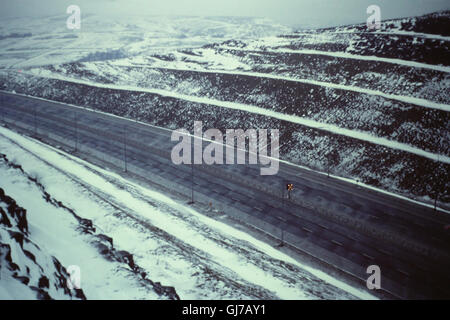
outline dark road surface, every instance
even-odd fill
[[[187,189],[194,183],[195,196],[202,195],[222,205],[223,211],[234,210],[245,213],[249,218],[246,222],[252,225],[255,220],[283,231],[273,236],[284,239],[286,243],[315,256],[363,281],[369,276],[365,271],[369,265],[378,265],[381,269],[382,289],[395,297],[406,298],[450,298],[450,232],[444,228],[450,224],[450,214],[436,211],[430,208],[332,178],[318,173],[281,163],[278,176],[260,176],[260,165],[195,165],[193,181],[191,165],[175,165],[171,162],[170,153],[176,142],[171,142],[169,131],[120,118],[62,104],[0,92],[0,123],[5,123],[12,129],[22,129],[30,135],[38,134],[44,142],[46,135],[51,134],[52,139],[76,149],[80,155],[92,149],[103,155],[105,160],[113,159],[117,165],[129,168],[137,168]],[[295,184],[289,201],[284,190],[286,182]]]

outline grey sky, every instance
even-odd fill
[[[294,26],[304,25],[309,26],[326,26],[367,21],[366,8],[372,4],[380,5],[382,12],[382,19],[412,16],[450,8],[450,0],[1,0],[0,17],[52,15],[57,14],[65,14],[65,9],[72,3],[80,6],[83,14],[89,13],[106,14],[119,14],[128,15],[135,14],[166,15],[170,14],[181,15],[191,15],[254,16],[269,17],[282,23]]]

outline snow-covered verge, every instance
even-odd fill
[[[317,270],[300,263],[262,242],[215,219],[204,216],[194,209],[162,194],[131,182],[115,174],[85,162],[63,152],[21,136],[6,129],[0,128],[0,150],[5,153],[10,162],[21,166],[23,173],[0,163],[0,186],[21,202],[22,207],[27,208],[31,233],[37,234],[50,252],[55,253],[65,265],[79,265],[81,270],[81,286],[87,298],[159,298],[152,286],[145,286],[129,266],[104,259],[98,251],[98,246],[91,246],[99,241],[97,233],[87,235],[79,230],[79,224],[74,214],[81,219],[92,221],[92,226],[102,231],[102,239],[113,239],[114,249],[129,252],[135,265],[151,279],[173,287],[181,299],[350,299],[358,298],[373,299],[371,295],[354,288]],[[57,208],[52,204],[42,207],[46,202],[37,184],[30,181],[25,175],[33,177],[51,198],[53,202],[62,205]],[[110,247],[105,241],[101,241],[100,251]]]
[[[2,241],[2,269],[0,299],[63,299],[67,298],[94,299],[179,299],[173,287],[164,287],[159,283],[153,283],[142,269],[135,264],[132,253],[122,250],[117,250],[113,245],[113,239],[97,231],[91,220],[79,217],[73,210],[51,196],[40,182],[39,173],[35,171],[28,173],[18,164],[9,160],[5,154],[0,153],[1,158],[0,163],[0,197],[3,201],[5,210],[0,210],[3,218],[0,233]],[[11,280],[11,276],[37,293],[33,296],[22,286]],[[3,188],[16,198],[26,209],[19,207],[14,199],[4,194]],[[82,270],[80,280],[72,276],[78,277],[78,270]],[[9,222],[17,220],[17,228]],[[70,266],[70,273],[65,269]],[[9,220],[6,213],[10,213]],[[59,257],[61,261],[53,256]]]

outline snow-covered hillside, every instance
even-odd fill
[[[106,236],[91,220],[78,216],[76,212],[51,195],[42,181],[54,180],[55,176],[51,177],[43,164],[32,169],[29,168],[40,162],[33,162],[32,155],[2,136],[0,158],[0,212],[2,216],[0,223],[0,284],[0,299],[158,299],[179,299],[178,295],[172,287],[167,287],[151,280],[143,269],[137,265],[132,254],[124,250],[119,250],[113,238]],[[67,269],[68,267],[80,269],[79,280],[69,276]],[[65,192],[70,191],[59,183],[57,187]],[[71,276],[78,276],[78,271],[71,269]],[[42,174],[47,179],[41,179]]]
[[[443,11],[441,12],[436,12],[417,17],[393,19],[384,21],[380,26],[380,29],[370,30],[374,33],[382,33],[386,32],[393,33],[403,33],[422,34],[428,37],[434,37],[438,38],[439,36],[446,37],[450,36],[450,31],[448,28],[448,11]],[[366,32],[366,26],[363,24],[359,25],[353,25],[331,28],[319,29],[319,31],[342,32]]]
[[[190,128],[195,120],[201,120],[208,128],[278,128],[281,133],[281,159],[325,172],[329,166],[333,174],[432,204],[437,196],[439,206],[448,207],[450,200],[447,187],[450,158],[450,97],[449,36],[444,32],[438,32],[442,26],[450,24],[450,11],[419,17],[382,22],[381,31],[371,31],[361,25],[294,32],[288,31],[275,35],[284,29],[274,25],[261,32],[253,25],[244,32],[240,28],[238,33],[228,32],[235,39],[218,41],[199,47],[173,49],[167,47],[153,51],[141,51],[135,56],[106,57],[100,61],[82,61],[25,68],[20,70],[4,70],[0,75],[0,89],[88,107],[139,120],[170,129]],[[147,39],[144,47],[152,43]],[[210,36],[209,41],[218,40]]]

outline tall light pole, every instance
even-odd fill
[[[327,176],[329,179],[330,175],[330,154],[327,154]]]
[[[330,150],[327,154],[326,159],[327,157],[327,176],[329,179],[330,175]],[[324,127],[318,127],[317,129],[324,131],[326,131],[326,128]],[[331,149],[330,146],[329,142],[328,144],[328,148],[326,149]]]
[[[447,173],[443,167],[441,167],[440,156],[440,152],[444,151],[448,151],[448,148],[443,147],[446,146],[444,139],[441,133],[440,133],[438,145],[436,165],[434,180],[435,184],[435,189],[434,210],[436,213],[437,209],[437,204],[439,196],[441,191],[439,190],[443,190],[444,194],[446,193],[448,181],[448,177]]]
[[[190,205],[194,204],[195,203],[194,200],[194,147],[192,143],[191,148],[191,185],[191,200],[187,203]],[[195,137],[194,138],[195,140]],[[184,150],[183,151],[184,153]]]
[[[1,95],[0,106],[2,110],[1,112],[2,122],[3,123],[5,123],[4,116],[5,118],[4,112],[5,114],[4,107],[5,109],[4,103],[4,99],[3,95]]]
[[[79,151],[78,150],[78,135],[77,118],[77,113],[75,109],[74,113],[75,123],[75,152]]]
[[[440,183],[438,186],[438,177],[435,177],[435,192],[434,207],[434,211],[437,211],[437,203],[439,195],[439,193]],[[440,157],[439,151],[438,150],[437,161],[436,167],[436,171],[439,175],[439,170],[440,166],[439,164],[440,160],[439,156]]]
[[[37,136],[37,109],[36,111],[37,107],[35,103],[34,108],[34,134],[36,138]]]
[[[191,205],[195,203],[194,200],[194,164],[192,160],[191,162],[191,201],[187,203],[190,205]]]
[[[201,131],[201,127],[197,128],[194,121],[194,133],[193,138],[192,136],[194,142],[191,146],[191,201],[187,203],[190,204],[194,204],[194,167],[195,163],[196,139],[199,139],[201,144],[201,152],[203,149],[203,134]],[[199,130],[198,132],[195,130]]]
[[[331,149],[329,141],[328,143],[328,152],[326,156],[327,160],[327,178],[331,177],[330,176],[330,161]]]
[[[280,227],[281,233],[281,243],[279,243],[277,247],[284,247],[284,230],[281,228]]]
[[[127,127],[125,124],[124,129],[124,162],[125,172],[127,172]]]

